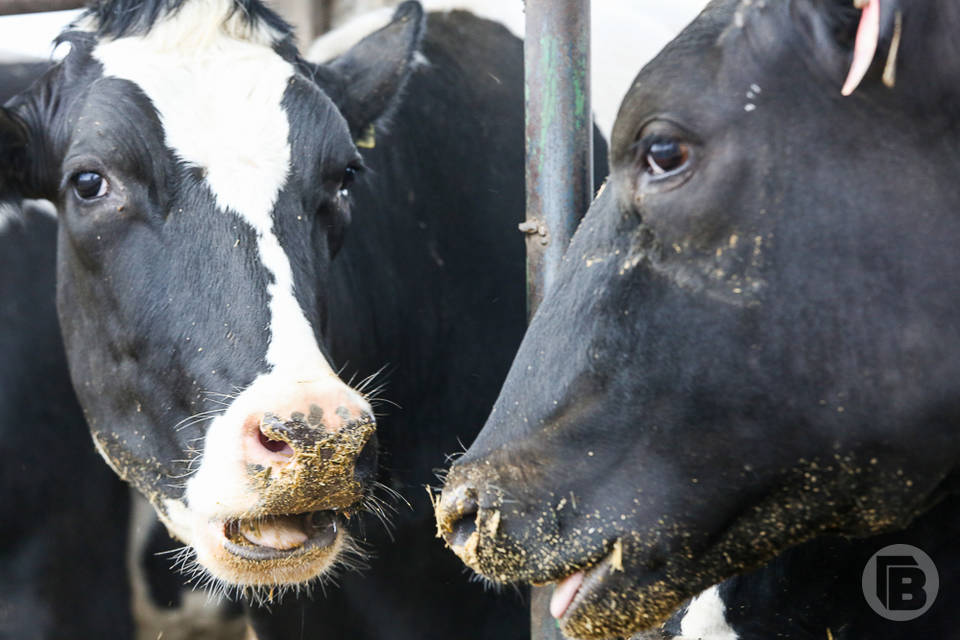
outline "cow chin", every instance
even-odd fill
[[[782,478],[778,488],[727,520],[722,511],[711,519],[719,524],[709,535],[694,536],[697,527],[687,523],[600,516],[606,509],[582,501],[576,505],[579,515],[562,520],[558,516],[573,508],[568,499],[540,503],[504,500],[497,490],[463,490],[462,474],[455,468],[450,475],[451,481],[436,505],[440,533],[462,561],[480,575],[498,583],[520,582],[554,586],[551,610],[565,636],[585,640],[626,637],[664,623],[684,601],[733,575],[756,569],[787,549],[826,532],[863,536],[902,528],[908,524],[895,516],[918,508],[907,493],[896,496],[881,470],[871,474],[860,490],[845,500],[839,489],[854,471],[839,470],[834,478],[829,470],[821,467],[817,493],[803,494]],[[815,498],[825,495],[837,499],[830,507],[821,505]],[[854,472],[868,474],[870,465]]]
[[[195,555],[194,564],[182,563],[186,572],[203,570],[224,587],[235,587],[256,597],[258,588],[272,589],[305,585],[331,571],[340,559],[355,547],[344,525],[344,515],[333,511],[318,511],[302,514],[249,518],[211,519],[193,511],[180,501],[166,500],[160,513],[161,518],[175,536],[186,543]]]
[[[629,534],[611,540],[584,538],[574,538],[557,543],[557,539],[539,540],[537,530],[511,535],[496,530],[502,525],[498,510],[486,513],[481,508],[475,530],[467,538],[453,539],[450,546],[462,561],[481,576],[497,583],[525,582],[540,585],[555,584],[551,609],[564,636],[584,640],[597,640],[629,636],[639,631],[653,628],[665,621],[687,598],[721,580],[719,573],[696,569],[700,559],[681,554],[671,559],[652,558],[650,552],[657,544]]]

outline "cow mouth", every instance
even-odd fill
[[[604,579],[608,573],[616,569],[618,551],[613,551],[597,563],[568,575],[556,581],[550,603],[550,612],[560,625],[574,617],[580,605],[592,599],[592,595],[600,592],[605,588]]]
[[[234,556],[252,562],[261,562],[286,559],[331,547],[336,542],[339,532],[343,527],[342,516],[333,511],[325,510],[301,514],[265,516],[253,519],[231,519],[223,523],[224,548]]]

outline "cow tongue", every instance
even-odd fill
[[[256,520],[240,522],[239,533],[249,542],[261,546],[279,550],[290,550],[301,546],[308,541],[308,537],[303,527],[302,516],[275,516]]]
[[[550,612],[553,617],[557,619],[562,617],[574,599],[584,579],[584,572],[580,571],[564,579],[557,584],[552,595],[550,603]]]

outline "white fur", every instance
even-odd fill
[[[8,203],[0,204],[0,234],[4,233],[10,225],[16,222],[22,222],[28,213],[32,215],[40,214],[44,214],[56,219],[57,213],[56,209],[52,202],[42,199],[24,199],[21,204],[12,204]]]
[[[219,596],[207,594],[201,591],[183,591],[180,608],[159,606],[151,599],[147,579],[141,561],[149,540],[149,535],[157,517],[149,502],[137,490],[130,488],[131,508],[130,529],[128,538],[127,563],[131,586],[133,610],[137,640],[191,640],[197,638],[208,640],[238,640],[243,637],[246,626],[243,616],[237,615],[228,618],[224,609],[225,600]],[[169,559],[173,563],[173,555]]]
[[[737,634],[728,624],[725,617],[725,607],[719,594],[719,587],[713,586],[692,599],[681,622],[681,630],[682,638],[693,640],[738,640]]]
[[[252,507],[255,497],[247,491],[245,470],[241,455],[241,425],[250,412],[264,410],[269,398],[299,382],[335,375],[319,348],[312,328],[296,298],[290,262],[273,231],[272,211],[277,197],[286,182],[290,168],[289,123],[281,102],[295,68],[271,50],[275,34],[250,30],[237,14],[225,22],[232,0],[194,0],[143,35],[98,43],[93,55],[103,64],[105,75],[127,79],[137,84],[153,102],[163,125],[166,143],[182,160],[203,169],[208,186],[222,209],[233,212],[256,231],[260,259],[274,280],[269,286],[270,338],[266,358],[269,369],[234,401],[228,411],[212,422],[204,441],[202,464],[186,485],[189,509],[205,516],[238,514]]]
[[[619,105],[638,71],[703,8],[707,0],[633,0],[626,2],[595,0],[591,6],[591,79],[593,108],[597,124],[605,136],[609,136]],[[387,24],[393,12],[393,7],[370,11],[352,18],[336,29],[318,38],[309,49],[307,58],[315,62],[325,62],[341,54],[363,37]],[[426,11],[468,10],[480,16],[503,24],[521,39],[525,32],[523,0],[421,0]]]
[[[6,204],[0,204],[0,234],[4,233],[11,224],[20,220],[22,216],[20,208],[14,205]]]
[[[57,219],[57,210],[55,205],[51,201],[44,199],[25,199],[23,202],[24,207],[30,207],[35,211],[39,213],[45,214],[53,219]]]

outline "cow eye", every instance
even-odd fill
[[[338,195],[345,198],[348,194],[351,187],[360,171],[360,168],[356,166],[350,165],[345,168],[341,180],[338,190]]]
[[[73,188],[77,196],[83,200],[90,200],[102,197],[106,195],[108,191],[109,183],[103,176],[95,172],[79,172],[72,177]]]
[[[680,170],[686,166],[690,157],[690,149],[688,145],[675,139],[663,138],[654,139],[648,146],[645,154],[646,172],[653,176],[660,176]]]

